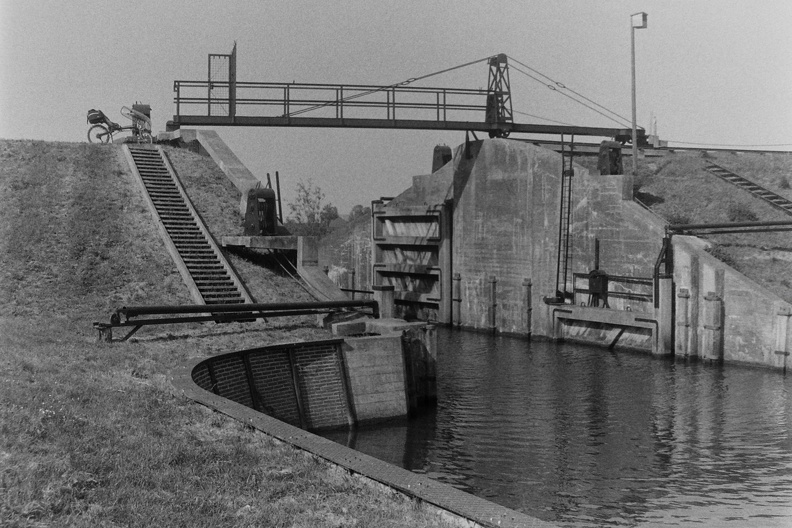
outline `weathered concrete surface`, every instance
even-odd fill
[[[681,356],[778,368],[789,366],[788,353],[791,347],[789,318],[792,313],[792,306],[774,293],[751,280],[705,251],[707,243],[694,237],[675,236],[673,240],[674,256],[674,280],[676,287],[676,353]]]
[[[395,333],[362,337],[346,337],[342,347],[342,351],[353,410],[357,423],[406,416],[408,411],[407,402],[407,388],[405,384],[405,369],[402,350],[402,333]]]
[[[703,241],[690,237],[674,237],[674,282],[662,281],[660,296],[671,301],[656,309],[651,298],[609,297],[609,307],[615,316],[588,321],[556,318],[557,305],[547,305],[541,298],[555,295],[558,246],[561,158],[557,153],[524,143],[495,139],[458,146],[452,161],[433,174],[414,177],[412,187],[394,199],[387,207],[440,204],[453,197],[452,265],[442,273],[454,275],[454,323],[463,326],[505,332],[577,339],[607,345],[611,343],[698,358],[780,368],[789,363],[792,305],[706,253]],[[586,273],[594,269],[596,240],[600,247],[599,269],[613,276],[651,279],[662,245],[665,221],[633,201],[631,175],[594,175],[578,165],[573,166],[570,272]],[[612,287],[627,293],[652,293],[649,287],[611,281]],[[618,311],[629,312],[632,323],[620,326]],[[572,304],[588,303],[588,295],[577,295]],[[568,293],[574,289],[571,273],[566,285]],[[587,282],[580,280],[576,286],[586,288]],[[636,318],[654,322],[636,324]],[[619,328],[630,328],[619,336]]]
[[[439,203],[453,197],[453,232],[452,269],[443,271],[459,276],[459,325],[519,334],[552,335],[552,317],[542,298],[555,296],[557,263],[561,160],[557,153],[525,143],[496,139],[476,142],[458,147],[451,162],[432,175],[414,177],[411,188],[394,199],[392,207]],[[664,222],[632,201],[630,176],[595,176],[576,164],[572,185],[571,245],[573,250],[567,291],[573,291],[571,272],[586,273],[593,269],[595,239],[599,239],[601,248],[600,268],[610,274],[650,277],[662,240]],[[645,302],[613,299],[611,308],[652,312]],[[531,280],[531,289],[526,289],[526,280]],[[525,320],[528,313],[532,314],[530,324]]]

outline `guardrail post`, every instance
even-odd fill
[[[789,324],[790,316],[792,316],[792,309],[788,306],[780,306],[777,312],[776,323],[776,341],[774,354],[782,357],[783,372],[786,373],[786,359],[790,354],[788,344]]]
[[[678,354],[686,357],[689,355],[690,321],[689,315],[690,293],[687,288],[680,288],[677,297],[676,324],[677,328],[676,337],[676,350]]]
[[[490,287],[489,288],[489,303],[488,316],[490,329],[494,334],[497,330],[496,319],[497,315],[496,311],[497,307],[497,279],[494,275],[489,278]]]
[[[461,277],[460,273],[453,273],[452,302],[452,324],[455,326],[461,326]]]
[[[522,314],[523,318],[522,325],[528,335],[532,335],[532,280],[526,277],[523,282],[523,307]]]
[[[355,297],[355,293],[356,283],[355,276],[356,278],[356,272],[354,268],[353,267],[350,271],[349,276],[349,284],[350,282],[349,288],[351,291],[351,297],[354,301]]]

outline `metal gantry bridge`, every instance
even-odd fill
[[[205,81],[190,81],[178,80],[174,82],[176,113],[168,124],[170,131],[185,126],[214,126],[294,127],[444,130],[481,132],[493,137],[506,137],[513,133],[609,137],[624,143],[631,140],[631,128],[618,128],[514,123],[507,55],[501,54],[390,85],[317,84],[237,81],[235,45],[231,54],[209,54],[209,78]],[[473,64],[486,61],[490,69],[487,89],[420,87],[412,85],[417,81]],[[645,134],[641,128],[639,142],[645,142]]]

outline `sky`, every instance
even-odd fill
[[[550,120],[584,126],[622,127],[514,70],[515,59],[629,120],[631,113],[630,15],[640,11],[648,13],[648,28],[635,30],[638,125],[648,129],[653,115],[660,138],[678,146],[695,143],[792,151],[792,1],[779,0],[601,0],[510,1],[506,0],[288,1],[137,0],[133,3],[110,0],[0,0],[0,138],[77,142],[86,141],[86,111],[98,107],[118,123],[126,124],[119,109],[138,101],[151,104],[154,132],[162,131],[175,112],[173,85],[174,80],[207,80],[207,54],[229,53],[236,41],[238,81],[368,84],[388,85],[500,53],[510,56],[512,99],[516,123],[552,124]],[[224,127],[215,129],[249,169],[260,179],[279,171],[285,205],[293,201],[297,182],[313,182],[342,213],[383,196],[394,196],[410,186],[412,176],[430,173],[434,145],[464,143],[464,132]],[[431,78],[417,85],[462,88],[486,88],[488,69],[484,62]]]

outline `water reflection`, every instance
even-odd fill
[[[442,329],[438,374],[438,405],[435,410],[407,421],[326,436],[390,463],[407,468],[536,517],[572,526],[633,525],[643,526],[742,525],[783,526],[792,525],[792,382],[777,372],[679,363],[633,354],[586,347],[489,336]]]

